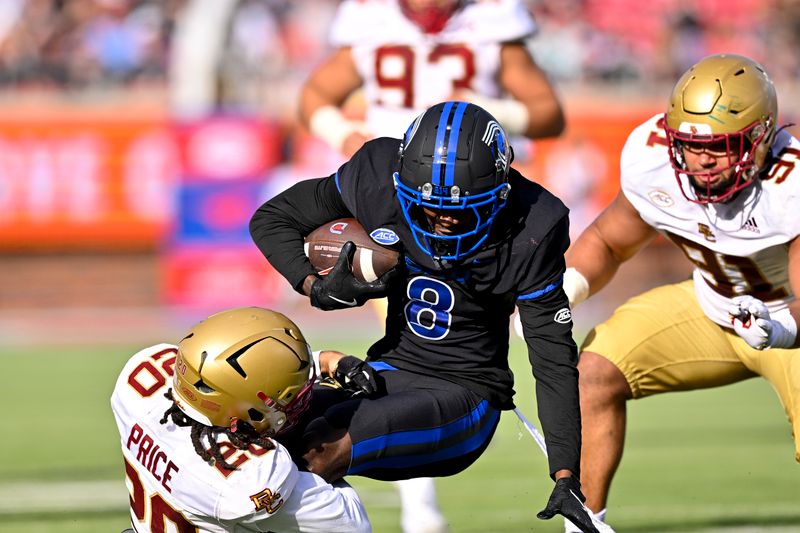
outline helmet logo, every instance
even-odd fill
[[[504,171],[509,163],[508,158],[508,146],[505,133],[502,127],[496,121],[492,120],[487,123],[485,131],[482,137],[483,142],[492,149],[494,149],[493,142],[496,143],[497,154],[496,152],[498,171]]]
[[[683,133],[688,133],[692,135],[713,135],[714,133],[710,125],[699,123],[701,124],[682,122],[677,130]]]
[[[336,223],[331,225],[329,228],[330,233],[336,234],[337,235],[341,235],[344,231],[348,225],[348,223],[344,222],[338,222]]]
[[[399,238],[395,232],[390,229],[384,228],[378,228],[370,233],[370,237],[377,243],[382,245],[387,246],[395,244],[399,241]]]
[[[414,120],[405,133],[404,137],[403,148],[409,145],[419,128],[420,123],[425,114],[426,113],[422,113]]]
[[[482,140],[487,146],[491,146],[491,143],[495,136],[498,132],[503,132],[501,127],[496,121],[492,120],[487,123],[485,131],[483,135]]]

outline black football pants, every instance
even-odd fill
[[[382,362],[370,362],[378,372],[378,391],[370,397],[347,397],[340,391],[319,384],[315,389],[311,410],[316,417],[321,413],[330,425],[336,428],[347,427],[353,444],[348,475],[358,475],[381,480],[392,480],[455,475],[471,465],[486,449],[499,423],[500,411],[472,391],[443,379],[400,370]]]

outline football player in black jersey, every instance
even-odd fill
[[[307,426],[304,459],[309,469],[330,481],[347,474],[389,480],[456,474],[474,462],[485,450],[497,426],[501,411],[513,409],[513,377],[508,364],[509,318],[518,305],[536,384],[539,416],[547,442],[550,476],[557,482],[545,509],[538,516],[547,520],[559,512],[587,531],[597,531],[583,506],[579,480],[581,426],[578,396],[577,349],[573,340],[570,308],[561,286],[568,240],[568,210],[557,197],[511,168],[513,154],[502,126],[482,108],[465,102],[445,102],[433,106],[412,122],[402,139],[380,138],[368,142],[332,176],[300,182],[262,205],[253,216],[250,228],[254,241],[273,266],[316,307],[326,310],[362,305],[369,298],[386,295],[389,302],[385,336],[368,349],[368,364],[347,356],[330,373],[364,392],[331,407]],[[303,252],[303,237],[328,221],[354,216],[376,241],[399,250],[405,257],[400,269],[370,284],[355,280],[350,269],[355,246],[345,245],[336,267],[324,277],[319,277]]]

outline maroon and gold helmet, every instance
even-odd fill
[[[765,168],[776,133],[777,103],[775,88],[762,66],[747,57],[731,54],[720,54],[704,58],[684,73],[673,89],[665,122],[665,128],[669,145],[670,159],[683,194],[688,200],[703,204],[728,201],[739,191],[753,183],[754,178]],[[683,152],[687,144],[696,149],[706,149],[712,152],[730,154],[731,160],[727,167],[710,171],[687,171]],[[712,189],[709,180],[705,186],[699,186],[692,180],[692,176],[715,175],[733,169],[732,174],[721,189]]]
[[[309,346],[298,327],[283,314],[257,307],[248,307],[224,311],[213,315],[198,324],[180,341],[173,379],[174,399],[181,410],[192,419],[207,425],[229,428],[239,420],[246,422],[260,433],[272,436],[292,426],[308,406],[315,377],[314,365]]]

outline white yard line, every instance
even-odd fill
[[[0,483],[0,515],[22,513],[51,513],[67,511],[74,512],[113,511],[126,512],[130,501],[124,480],[120,479],[111,481],[56,482],[44,481],[37,482],[29,481],[14,483]],[[387,483],[385,488],[378,490],[372,489],[363,498],[365,504],[375,508],[399,507],[399,499],[393,487]]]
[[[116,510],[125,511],[129,504],[127,489],[123,481],[57,482],[25,482],[6,484],[0,484],[0,515],[18,513],[50,513],[64,511],[80,512],[89,511],[111,511]]]
[[[60,512],[83,512],[112,511],[127,512],[129,497],[123,480],[109,481],[61,482],[34,482],[0,483],[0,522],[3,515],[23,513],[37,514],[50,514]],[[395,508],[399,506],[397,493],[389,486],[378,488],[373,484],[362,491],[362,498],[367,508]],[[798,530],[796,526],[760,526],[749,526],[714,527],[702,530],[705,533],[794,533]],[[731,517],[752,515],[752,510],[743,510],[731,513],[731,509],[721,506],[717,508],[704,505],[695,511],[690,507],[682,507],[681,516],[692,519],[691,516],[707,514],[709,510]],[[782,504],[759,505],[758,515],[767,516],[778,514],[790,515],[796,511],[796,505],[786,503]],[[652,515],[652,508],[627,506],[624,511],[627,515],[646,517]],[[658,513],[663,515],[665,509],[661,508]],[[530,511],[519,510],[527,515]],[[357,491],[360,483],[355,482]],[[690,532],[698,533],[698,529]]]

